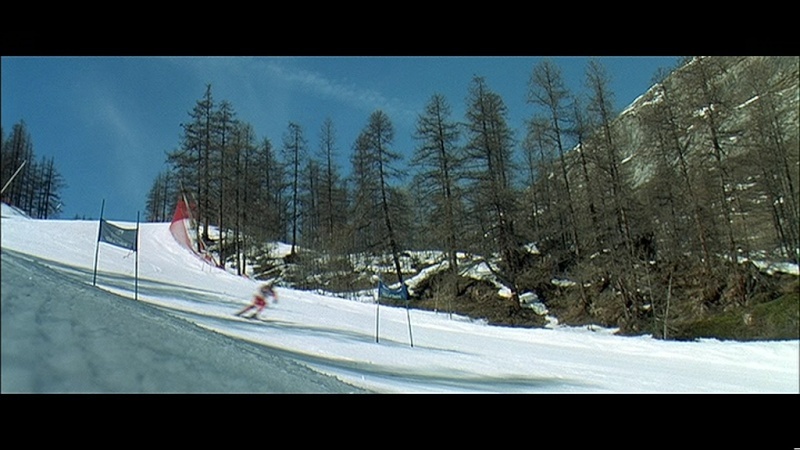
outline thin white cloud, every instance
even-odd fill
[[[97,112],[100,116],[99,119],[107,124],[112,132],[113,137],[119,144],[115,149],[120,155],[125,154],[125,147],[133,148],[138,146],[137,139],[137,133],[131,128],[133,128],[123,115],[120,109],[107,95],[98,99],[98,105]]]
[[[148,179],[144,176],[146,163],[145,146],[141,138],[144,134],[136,126],[133,119],[125,115],[124,108],[120,108],[109,95],[101,95],[95,99],[95,112],[97,121],[104,124],[109,133],[107,137],[110,146],[106,155],[107,163],[104,168],[116,174],[113,178],[116,186],[115,194],[125,196],[127,201],[139,203],[145,192],[139,192],[147,185],[141,181]]]
[[[233,101],[238,110],[245,110],[246,99],[269,98],[272,105],[282,106],[284,111],[296,93],[337,102],[348,108],[352,108],[369,113],[379,109],[388,114],[396,125],[412,126],[416,119],[418,111],[400,99],[386,96],[380,91],[359,85],[351,81],[336,79],[319,72],[309,70],[294,66],[284,58],[248,57],[190,57],[186,58],[171,58],[169,61],[187,68],[192,77],[201,82],[213,82],[215,89],[215,98],[228,98],[235,93],[249,93],[242,96],[245,101]],[[266,107],[262,102],[260,106],[253,106],[254,111]]]
[[[413,120],[417,114],[412,110],[404,105],[400,100],[387,98],[378,91],[330,79],[318,73],[298,68],[289,68],[276,61],[270,60],[265,65],[268,73],[272,76],[288,83],[300,86],[304,92],[309,92],[345,103],[352,107],[370,112],[379,109],[400,120]]]

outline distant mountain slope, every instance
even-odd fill
[[[798,256],[798,175],[800,171],[800,146],[798,139],[800,128],[800,58],[793,56],[752,56],[722,57],[693,58],[675,70],[625,108],[612,123],[623,174],[640,201],[652,203],[655,190],[666,195],[664,184],[684,185],[676,147],[680,147],[688,165],[689,176],[695,190],[705,195],[701,200],[716,216],[713,220],[721,228],[725,219],[718,205],[709,204],[717,201],[719,167],[725,171],[725,186],[735,242],[742,254],[768,255],[778,259],[796,260]],[[570,174],[581,189],[582,181],[577,152],[573,152],[569,164]],[[708,86],[697,81],[697,67],[702,59]],[[714,139],[719,143],[721,160],[715,160]],[[773,152],[781,152],[787,159],[779,161]],[[715,136],[711,132],[710,118],[714,120]],[[675,189],[675,193],[685,196],[687,192]],[[665,202],[652,207],[669,207]],[[772,203],[782,207],[779,212]],[[643,220],[656,220],[651,216]]]

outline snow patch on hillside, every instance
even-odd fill
[[[2,209],[0,214],[2,217],[6,217],[11,218],[11,217],[22,218],[26,218],[30,219],[30,217],[23,211],[13,206],[9,205],[5,203],[2,203]]]

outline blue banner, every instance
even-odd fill
[[[409,301],[409,296],[407,287],[404,283],[401,288],[397,289],[391,289],[381,281],[379,284],[379,288],[378,292],[379,298],[396,300],[400,300]]]
[[[128,229],[119,227],[101,219],[100,222],[100,227],[99,240],[110,244],[131,250],[137,251],[137,229]]]

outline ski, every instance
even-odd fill
[[[254,315],[248,315],[232,314],[236,317],[253,321],[269,322],[270,321],[266,318],[262,317],[257,317]]]

